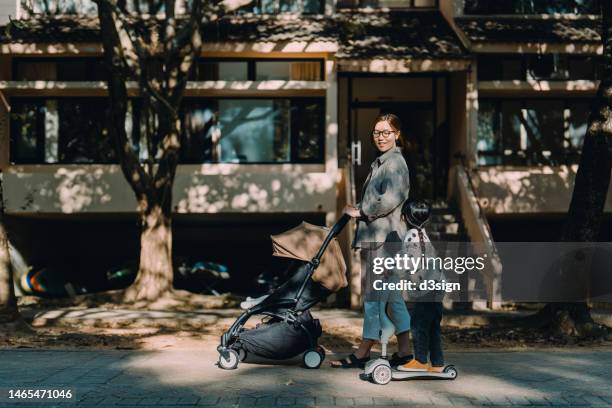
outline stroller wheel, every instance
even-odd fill
[[[321,355],[322,359],[322,362],[325,359],[326,355],[326,353],[322,346],[317,346],[316,351]]]
[[[235,350],[231,349],[227,349],[225,352],[226,356],[221,352],[218,361],[218,366],[223,369],[229,370],[237,368],[239,361],[239,355]]]
[[[303,356],[303,363],[306,368],[310,369],[314,369],[319,368],[323,361],[324,357],[321,353],[316,350],[312,349],[305,352]]]
[[[242,362],[245,360],[248,354],[246,350],[242,348],[240,348],[239,350],[238,348],[238,353],[239,361]]]

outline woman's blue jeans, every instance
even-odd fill
[[[365,340],[372,340],[379,341],[382,327],[381,321],[385,318],[385,312],[395,326],[395,335],[410,331],[411,325],[411,320],[408,310],[400,292],[394,291],[390,293],[377,293],[365,296],[364,307],[364,312],[363,331],[362,338]],[[361,256],[362,278],[362,285],[370,285],[372,280],[363,275],[367,269],[368,258],[366,252],[362,249]]]
[[[386,312],[396,328],[396,335],[409,331],[411,323],[409,314],[406,305],[402,298],[388,302],[376,302],[370,301],[364,302],[364,311],[363,334],[362,336],[364,340],[371,340],[380,341],[381,317]]]

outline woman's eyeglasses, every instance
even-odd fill
[[[383,131],[376,131],[376,130],[372,132],[372,136],[375,137],[382,135],[386,138],[387,138],[396,133],[396,131],[385,130]]]

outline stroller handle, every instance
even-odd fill
[[[332,239],[336,237],[342,230],[344,228],[351,218],[348,214],[343,214],[340,218],[332,227],[315,257],[311,262],[316,266],[318,266],[320,260]]]

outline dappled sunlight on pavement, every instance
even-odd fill
[[[385,405],[423,404],[432,406],[515,405],[572,406],[579,405],[612,406],[612,388],[608,374],[612,358],[612,350],[589,351],[461,352],[447,353],[447,361],[457,366],[460,376],[454,381],[394,381],[384,387],[359,380],[359,370],[331,369],[328,361],[338,356],[328,355],[320,370],[308,370],[301,367],[299,358],[280,365],[241,363],[237,370],[225,371],[215,366],[218,354],[210,350],[124,351],[56,351],[4,350],[0,351],[0,361],[8,363],[0,365],[0,388],[26,386],[73,387],[82,405],[90,406],[134,405],[165,406],[189,405],[232,406],[274,406],[287,404],[300,406]]]

